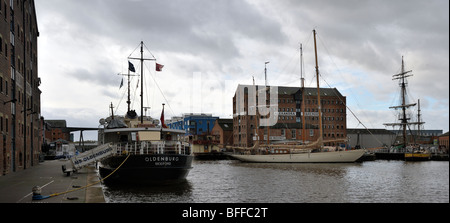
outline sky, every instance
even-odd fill
[[[315,74],[313,28],[317,31],[318,60],[321,81],[319,86],[337,88],[347,99],[347,128],[386,128],[383,123],[398,122],[395,111],[388,107],[400,105],[400,87],[392,75],[400,73],[403,55],[406,70],[412,70],[413,76],[408,78],[408,102],[413,103],[420,100],[424,129],[449,131],[449,1],[443,0],[201,0],[36,0],[35,4],[40,35],[38,39],[38,67],[41,80],[41,112],[45,119],[65,119],[70,127],[99,127],[99,119],[108,117],[111,113],[109,107],[113,104],[115,114],[124,115],[127,109],[126,88],[127,79],[122,74],[128,73],[128,61],[133,63],[139,75],[141,67],[140,62],[127,57],[140,57],[139,42],[144,41],[144,58],[155,58],[157,63],[165,65],[162,72],[155,72],[155,61],[145,61],[144,66],[144,107],[150,107],[146,114],[159,119],[165,102],[165,119],[187,113],[206,113],[223,118],[232,118],[232,99],[239,84],[252,84],[263,85],[265,81],[264,68],[267,61],[267,83],[273,86],[300,87],[300,44],[302,44],[305,83],[307,87],[316,87]],[[136,89],[138,77],[133,76],[131,83],[132,108],[140,113],[140,89]],[[84,139],[96,139],[96,134],[85,132]],[[411,115],[416,116],[418,107],[411,109]],[[122,79],[125,87],[120,87]]]

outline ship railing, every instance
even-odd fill
[[[115,147],[117,155],[124,154],[140,155],[157,154],[175,154],[190,155],[192,152],[191,146],[189,144],[180,142],[167,144],[163,141],[159,142],[141,141],[142,142],[122,143],[117,143],[112,145]]]
[[[376,153],[403,153],[408,152],[408,149],[406,148],[396,148],[394,147],[390,148],[384,147],[384,148],[373,151]]]

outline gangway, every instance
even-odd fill
[[[110,143],[106,144],[105,144],[98,146],[93,149],[72,157],[68,161],[67,160],[63,166],[62,164],[62,171],[69,177],[71,172],[75,172],[80,169],[88,165],[96,162],[108,157],[112,155],[116,152],[116,148],[112,147]]]

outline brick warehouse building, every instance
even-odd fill
[[[37,49],[38,45],[37,39],[39,35],[34,0],[5,0],[0,2],[0,174],[3,175],[13,172],[25,169],[38,164],[42,141],[42,137],[41,104],[40,100],[41,92],[38,88],[40,84],[40,79],[38,75]]]
[[[302,141],[311,142],[318,139],[319,131],[319,124],[317,98],[317,88],[304,88],[304,104],[302,100],[302,89],[299,87],[286,87],[278,86],[278,120],[276,124],[270,127],[269,137],[270,143],[296,141]],[[233,146],[250,147],[254,145],[255,135],[255,130],[258,124],[255,115],[249,115],[253,109],[249,104],[254,104],[253,99],[248,97],[248,89],[254,87],[250,85],[239,85],[233,98]],[[336,88],[320,88],[322,105],[323,135],[323,140],[340,139],[347,137],[346,128],[346,97],[342,95]],[[267,143],[267,127],[260,127],[258,133],[260,142]],[[244,90],[244,99],[243,112],[239,112],[240,103],[237,96],[239,90]],[[302,133],[302,103],[305,107],[305,133]],[[270,100],[267,91],[266,104],[274,104]],[[324,145],[333,146],[338,145],[335,143],[328,143]],[[264,88],[264,86],[256,86],[256,90]]]
[[[233,120],[231,119],[217,119],[214,124],[214,127],[212,128],[211,135],[213,136],[213,140],[217,141],[221,146],[226,146],[233,145],[233,137],[232,139],[233,131]]]

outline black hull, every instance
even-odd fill
[[[140,184],[150,184],[167,183],[184,181],[192,167],[193,156],[185,155],[176,155],[168,154],[164,155],[160,154],[155,154],[153,155],[131,155],[125,163],[113,174],[104,180],[105,184],[114,183],[122,183],[131,184],[135,183]],[[127,157],[124,155],[122,156],[113,156],[101,161],[99,167],[99,173],[101,178],[105,178],[115,170],[123,161]]]

